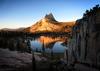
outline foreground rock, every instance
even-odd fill
[[[0,49],[0,71],[9,71],[16,70],[21,68],[21,70],[25,68],[23,67],[29,66],[27,65],[31,65],[32,59],[32,55],[28,53],[22,53],[15,51],[10,51],[7,49]]]

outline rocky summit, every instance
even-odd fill
[[[40,20],[30,27],[26,28],[25,31],[33,33],[40,32],[71,32],[71,29],[75,22],[60,22],[56,21],[52,13],[48,14],[44,17],[44,18]]]

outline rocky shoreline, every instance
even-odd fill
[[[2,48],[0,48],[0,71],[12,71],[12,70],[16,70],[21,68],[21,69],[24,69],[24,67],[28,66],[32,64],[32,54],[30,54],[25,52],[25,53],[22,53],[17,51],[11,51],[9,49],[2,49]],[[21,67],[22,67],[22,68]]]

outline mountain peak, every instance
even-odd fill
[[[63,31],[63,32],[70,32],[70,27],[69,28],[67,26],[68,26],[69,23],[59,22],[55,20],[55,18],[54,18],[53,14],[51,13],[50,14],[46,14],[44,18],[37,22],[34,25],[29,28],[28,28],[30,32],[33,32],[34,33],[34,32],[60,32]],[[67,28],[66,27],[67,27]]]
[[[54,18],[53,14],[51,13],[48,14],[46,14],[45,17],[46,18],[50,19],[48,18]]]
[[[56,21],[52,13],[47,14],[45,15],[45,19],[53,21]]]

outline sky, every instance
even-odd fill
[[[91,8],[95,6],[96,4],[100,4],[100,0],[0,0],[0,29],[5,28],[13,28],[28,27],[32,25],[36,22],[43,18],[46,14],[52,13],[57,21],[65,22],[70,21],[74,21],[78,19],[82,18],[83,14],[86,10]]]

